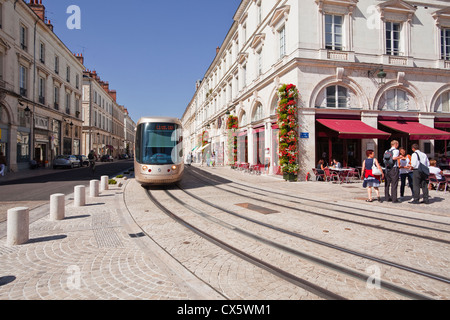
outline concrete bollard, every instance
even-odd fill
[[[13,208],[7,211],[7,245],[9,246],[20,245],[26,243],[29,239],[29,208],[23,207],[19,207],[17,208]]]
[[[74,191],[74,206],[77,207],[82,207],[86,205],[86,195],[85,186],[81,185],[77,186],[75,186]]]
[[[55,221],[59,220],[63,220],[65,217],[65,195],[63,194],[52,194],[50,198],[50,220]]]
[[[101,178],[100,191],[104,191],[109,189],[108,183],[109,185],[109,176],[101,176]]]
[[[90,183],[90,196],[93,197],[98,197],[99,195],[99,180],[91,180]]]

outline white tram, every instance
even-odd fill
[[[144,186],[170,184],[175,183],[181,180],[184,172],[182,124],[179,119],[167,117],[146,117],[140,119],[137,124],[136,132],[135,155],[134,163],[135,175],[136,180]]]

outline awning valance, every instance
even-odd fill
[[[317,119],[318,122],[330,129],[339,133],[338,137],[342,139],[387,139],[392,135],[372,127],[359,120],[332,119]]]
[[[422,124],[418,122],[398,120],[399,121],[379,121],[379,123],[394,130],[402,132],[409,134],[411,140],[450,140],[450,133],[427,126]]]

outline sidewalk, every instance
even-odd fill
[[[11,247],[6,245],[6,223],[0,224],[0,300],[15,299],[19,300],[32,299],[44,300],[123,299],[128,300],[143,299],[154,300],[158,299],[179,300],[221,300],[222,296],[187,270],[148,237],[130,215],[124,201],[124,187],[135,180],[122,178],[116,180],[120,183],[102,192],[99,197],[89,197],[88,191],[86,198],[87,206],[79,208],[73,207],[73,194],[66,196],[65,219],[61,221],[49,221],[49,204],[40,207],[30,212],[30,241],[24,245]],[[406,202],[395,204],[384,202],[365,203],[366,190],[362,188],[362,183],[340,184],[313,181],[290,183],[277,176],[258,176],[233,170],[227,167],[203,167],[206,176],[210,173],[237,183],[256,183],[261,189],[274,190],[326,201],[342,203],[350,201],[363,204],[368,207],[377,206],[415,212],[421,212],[449,217],[450,213],[449,206],[450,192],[430,191],[432,204],[428,205],[413,205]],[[138,202],[129,191],[126,198],[128,203]]]
[[[110,190],[102,191],[98,198],[86,196],[87,206],[77,208],[73,206],[73,195],[66,196],[65,219],[61,221],[49,221],[49,205],[30,211],[30,239],[25,245],[15,246],[6,246],[6,228],[0,228],[0,300],[15,299],[21,300],[30,299],[46,300],[81,299],[126,299],[168,299],[172,300],[187,299],[222,299],[220,295],[184,269],[147,237],[142,236],[142,230],[132,220],[123,202],[123,186],[131,180],[115,179],[123,185],[110,186]]]

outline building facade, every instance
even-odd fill
[[[225,165],[233,163],[226,150],[229,143],[226,127],[227,114],[237,115],[239,128],[236,134],[238,142],[238,162],[265,165],[268,173],[278,173],[278,131],[276,111],[278,103],[277,89],[283,84],[294,84],[300,90],[298,124],[300,179],[304,179],[320,158],[329,163],[334,157],[346,166],[361,166],[367,149],[374,149],[379,157],[388,146],[390,139],[397,139],[407,150],[416,141],[432,159],[446,152],[450,138],[450,9],[448,1],[358,0],[243,0],[236,11],[233,24],[203,79],[196,84],[196,92],[187,107],[182,119],[185,130],[185,147],[194,153],[201,148],[201,154],[214,154],[216,163]],[[205,135],[208,141],[207,147],[197,148]]]
[[[52,24],[45,19],[45,8],[41,1],[33,0],[29,2],[0,0],[0,151],[7,155],[8,169],[12,172],[28,168],[31,159],[43,166],[49,166],[56,156],[63,153],[78,154],[81,147],[81,90],[83,65],[54,33]]]

